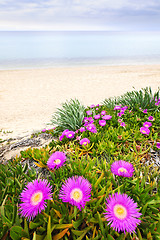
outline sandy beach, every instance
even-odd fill
[[[2,132],[11,131],[9,134],[10,137],[15,137],[38,131],[44,128],[51,128],[45,124],[49,123],[57,107],[60,107],[62,103],[72,98],[76,98],[86,106],[88,105],[102,103],[104,99],[115,96],[118,96],[128,91],[132,91],[134,86],[137,90],[151,85],[153,91],[157,91],[160,86],[160,65],[121,66],[98,66],[76,67],[70,67],[42,69],[10,70],[0,70],[0,131],[1,129],[0,138],[3,135]]]

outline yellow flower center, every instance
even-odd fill
[[[117,218],[123,220],[127,215],[127,211],[125,207],[119,204],[116,204],[114,207],[114,213]]]
[[[141,131],[144,133],[146,133],[146,131],[144,130]]]
[[[59,159],[55,159],[54,162],[56,165],[60,164],[61,162],[61,160]]]
[[[71,134],[67,135],[70,137],[73,135]]]
[[[31,201],[32,205],[36,205],[40,202],[42,201],[43,196],[42,192],[37,192],[33,194],[31,198]]]
[[[80,202],[82,198],[83,195],[81,190],[77,188],[76,188],[74,189],[73,189],[70,195],[71,199],[75,200],[76,202]]]
[[[126,173],[127,171],[124,167],[120,167],[118,170],[118,173],[124,173],[122,172]]]

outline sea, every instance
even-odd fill
[[[43,68],[77,66],[95,66],[118,65],[129,65],[152,64],[160,64],[160,32],[120,32],[98,31],[0,31],[0,70],[20,69]]]

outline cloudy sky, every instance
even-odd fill
[[[0,30],[101,30],[118,31],[156,31],[160,30],[160,0],[0,0]]]

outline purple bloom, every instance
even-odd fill
[[[117,112],[117,116],[121,117],[124,113],[123,111],[118,113]]]
[[[91,185],[88,180],[84,178],[81,176],[74,176],[72,177],[67,179],[62,185],[62,187],[60,191],[59,198],[62,199],[63,202],[67,202],[74,206],[75,206],[80,210],[85,207],[86,202],[90,201],[91,193]]]
[[[102,112],[101,110],[101,115],[105,115],[106,113],[107,112],[103,110]]]
[[[62,135],[61,136],[60,134],[59,139],[61,142],[64,137],[63,135]]]
[[[81,133],[85,131],[85,127],[81,127],[79,130]]]
[[[97,133],[97,130],[95,125],[93,124],[88,124],[86,127],[86,129],[90,131],[90,132]]]
[[[72,131],[68,131],[67,133],[66,131],[66,137],[70,139],[73,138],[74,138],[75,134],[76,133]]]
[[[81,138],[81,136],[77,136],[76,139],[78,142]]]
[[[154,120],[153,116],[149,116],[148,119],[149,121],[153,121]]]
[[[85,146],[90,143],[90,140],[88,138],[84,138],[80,140],[80,145],[84,145]]]
[[[94,108],[95,106],[93,103],[90,107],[90,108]]]
[[[143,128],[144,127],[148,128],[152,126],[152,123],[148,122],[144,122],[143,124]]]
[[[148,136],[150,132],[149,128],[143,127],[142,128],[141,126],[140,131],[142,134],[147,134]]]
[[[156,146],[159,150],[160,148],[160,142],[157,142]]]
[[[120,110],[121,108],[121,106],[120,105],[116,105],[114,108],[114,110]]]
[[[29,182],[26,186],[25,188],[20,195],[20,199],[22,203],[19,204],[19,211],[22,216],[27,218],[29,220],[33,219],[36,215],[37,215],[43,210],[45,210],[46,206],[46,200],[51,198],[52,193],[51,192],[51,187],[47,180],[37,180],[37,179],[32,182]]]
[[[147,113],[147,109],[146,109],[142,111],[144,112],[142,113]]]
[[[59,168],[63,165],[66,160],[66,156],[65,153],[58,151],[56,151],[56,152],[52,154],[49,158],[47,162],[47,165],[50,170],[53,170],[54,168],[58,169]]]
[[[109,120],[113,117],[110,115],[105,115],[101,118],[105,120]]]
[[[87,115],[92,115],[92,111],[88,110],[87,112],[86,110]]]
[[[118,160],[120,161],[114,161],[116,162],[112,163],[111,168],[111,172],[116,175],[124,177],[132,177],[133,175],[134,169],[132,164],[123,160]]]
[[[125,232],[134,233],[136,228],[140,223],[141,222],[139,218],[141,216],[141,212],[140,214],[139,211],[137,204],[127,194],[116,193],[111,196],[109,196],[107,200],[106,207],[105,217],[108,222],[108,226],[110,223],[112,228],[113,226],[113,229],[119,232],[122,231],[125,233]]]
[[[120,109],[123,111],[124,111],[128,109],[128,106],[125,106]]]
[[[70,131],[67,129],[65,130],[64,130],[59,138],[60,141],[62,141],[62,140],[66,135],[67,131],[68,132]]]
[[[94,120],[95,118],[96,120],[100,118],[101,117],[100,114],[98,114],[94,116]]]
[[[126,126],[125,122],[121,122],[120,125],[120,126],[125,127]]]
[[[118,119],[118,122],[121,123],[123,121],[120,119]]]
[[[46,129],[43,129],[42,132],[46,132]]]
[[[103,127],[104,126],[106,125],[106,120],[99,120],[99,125]]]

